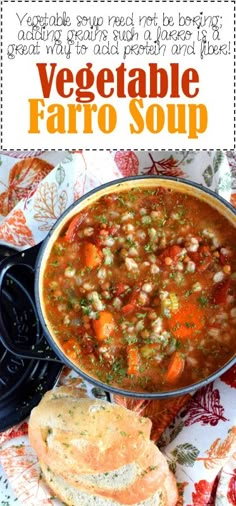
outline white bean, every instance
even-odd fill
[[[74,276],[76,272],[76,269],[69,266],[65,269],[64,274],[65,276],[69,278],[75,277]]]
[[[195,272],[196,266],[194,262],[193,261],[189,261],[187,264],[186,270],[191,273]]]
[[[98,292],[94,291],[88,295],[89,301],[90,299],[95,310],[100,311],[104,309],[105,307],[103,303],[102,302],[99,297]]]
[[[160,272],[160,269],[157,265],[153,264],[152,263],[150,270],[151,274],[156,274]]]
[[[144,283],[142,286],[142,290],[147,293],[151,293],[153,289],[153,285],[150,283]]]
[[[152,325],[153,330],[155,333],[159,333],[161,332],[163,327],[163,323],[162,318],[158,317],[154,322],[153,320],[151,327]]]
[[[224,272],[220,271],[218,271],[213,277],[213,281],[216,283],[221,282],[224,278]]]
[[[164,300],[169,297],[169,292],[167,291],[160,290],[159,295],[161,300]]]
[[[143,240],[147,239],[146,238],[146,233],[142,230],[138,230],[136,233],[137,237],[138,237]]]
[[[119,310],[121,307],[122,303],[120,299],[121,298],[115,297],[113,301],[113,306],[117,309]]]
[[[154,254],[150,254],[148,257],[148,259],[150,262],[155,264],[156,262],[156,256]]]
[[[139,302],[141,305],[145,305],[149,302],[149,298],[146,292],[141,291],[139,295]]]
[[[208,332],[209,335],[214,338],[218,338],[220,333],[220,330],[217,328],[212,327],[212,328],[209,329]]]
[[[234,318],[236,317],[236,307],[235,307],[231,309],[230,311],[230,315],[233,319]]]
[[[135,330],[136,328],[137,333],[138,332],[144,329],[144,322],[145,321],[141,320],[136,324]]]
[[[111,237],[109,237],[103,241],[103,243],[104,245],[109,247],[114,245],[115,241],[115,239]]]
[[[132,247],[128,250],[128,254],[131,256],[138,256],[138,252],[137,248],[133,247]]]
[[[83,288],[87,291],[92,290],[96,287],[92,284],[93,283],[87,282],[83,284]]]
[[[125,230],[123,231],[127,233],[129,232],[133,232],[135,228],[133,224],[129,223],[127,224],[126,224],[122,226],[122,230]]]
[[[129,212],[127,212],[123,214],[121,218],[121,221],[126,221],[134,218],[133,213]]]
[[[98,272],[97,273],[97,277],[102,280],[104,280],[106,277],[107,272],[105,268],[100,268]]]
[[[194,292],[198,292],[202,291],[202,285],[198,282],[197,282],[192,285],[192,289]]]
[[[192,367],[196,367],[198,364],[197,359],[194,358],[189,356],[189,357],[186,358],[186,360],[187,364],[191,366]]]
[[[130,271],[138,269],[138,265],[132,258],[126,257],[125,260],[125,264],[129,272]]]
[[[85,237],[93,235],[94,231],[95,230],[91,227],[88,227],[84,229],[83,232],[83,233]]]

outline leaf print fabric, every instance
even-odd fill
[[[234,388],[236,388],[236,365],[232,367],[221,376],[221,380],[231,387]]]
[[[117,152],[115,155],[115,161],[120,171],[123,176],[129,176],[138,175],[139,161],[135,153],[131,151],[125,151],[123,152]]]
[[[206,469],[209,469],[217,467],[223,463],[225,459],[231,455],[236,449],[236,426],[233,426],[230,430],[228,435],[223,441],[221,438],[217,438],[211,445],[208,451],[206,451],[207,457],[200,459],[204,461],[204,465]]]
[[[178,445],[172,453],[178,463],[182,465],[189,466],[193,466],[196,459],[199,454],[199,450],[196,447],[189,443],[185,443]]]
[[[26,218],[24,214],[21,210],[15,209],[9,216],[0,226],[0,239],[16,247],[27,246],[34,246],[35,242],[31,231],[26,222]]]
[[[195,483],[195,490],[192,495],[193,505],[194,506],[214,506],[215,504],[215,495],[219,479],[217,475],[216,479],[212,483],[205,480],[201,480],[197,483]]]
[[[66,210],[68,198],[67,192],[64,189],[60,192],[55,182],[50,184],[51,183],[46,182],[41,184],[38,190],[37,195],[34,202],[34,210],[36,211],[34,215],[34,219],[38,221],[43,222],[39,227],[40,230],[50,230],[50,229],[57,218]]]
[[[155,160],[152,155],[152,154],[149,153],[150,161],[150,166],[148,167],[144,167],[143,172],[144,174],[149,175],[159,175],[174,176],[183,177],[186,175],[180,167],[180,162],[172,156],[172,155],[167,158],[164,158],[159,160]]]
[[[41,180],[52,170],[53,166],[38,158],[27,158],[20,161],[13,166],[10,172],[7,190],[0,194],[0,206],[1,214],[5,216],[14,208],[19,201],[33,194]]]
[[[184,422],[186,426],[191,425],[195,423],[200,423],[201,425],[205,425],[209,424],[215,427],[221,419],[221,421],[226,421],[226,419],[223,414],[224,414],[224,407],[220,403],[220,394],[218,389],[213,389],[213,384],[211,383],[197,392],[192,399],[189,404],[187,410],[187,419]],[[186,412],[183,412],[183,417],[186,413]]]
[[[236,503],[236,467],[233,471],[232,477],[230,479],[227,495],[227,498],[230,504],[235,505]]]

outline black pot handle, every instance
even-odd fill
[[[12,353],[22,358],[42,360],[47,360],[61,363],[61,361],[50,347],[44,336],[33,298],[31,298],[31,304],[34,312],[38,330],[38,342],[32,347],[28,349],[18,348],[12,340],[6,327],[5,324],[2,312],[2,307],[0,307],[0,339],[7,350]],[[0,302],[2,299],[3,285],[6,274],[11,268],[20,265],[27,267],[32,273],[34,276],[35,264],[38,252],[40,248],[40,244],[26,250],[4,258],[0,263]]]

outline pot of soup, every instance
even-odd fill
[[[73,204],[58,220],[41,246],[35,265],[35,296],[37,313],[47,340],[57,357],[84,378],[110,392],[144,398],[161,398],[187,393],[213,380],[235,363],[236,309],[236,284],[235,209],[219,196],[194,183],[170,177],[137,176],[114,181],[89,192]]]

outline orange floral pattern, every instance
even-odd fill
[[[6,216],[16,205],[20,200],[32,196],[40,181],[52,170],[53,166],[50,164],[38,158],[26,158],[16,163],[10,170],[7,190],[0,194],[0,214]]]
[[[49,230],[52,226],[53,222],[64,212],[67,206],[68,196],[66,190],[59,191],[57,184],[53,182],[51,183],[46,182],[41,184],[38,189],[37,194],[35,198],[34,205],[35,212],[34,217],[35,220],[44,222],[39,226],[39,230]]]
[[[19,501],[23,504],[27,504],[27,506],[34,506],[37,504],[42,504],[45,506],[54,506],[49,496],[48,489],[43,488],[40,483],[40,470],[38,460],[33,450],[30,446],[23,445],[19,443],[19,444],[13,446],[7,447],[0,451],[0,455],[2,464],[8,471],[8,476],[12,483],[13,488],[17,490],[17,494]],[[37,486],[34,485],[36,481]]]
[[[26,223],[26,219],[24,213],[19,209],[15,209],[9,216],[0,226],[0,239],[8,243],[17,247],[28,245],[29,246],[34,246],[35,242],[31,231],[28,227]]]
[[[222,439],[218,438],[211,444],[210,449],[206,451],[207,457],[205,458],[199,458],[196,460],[202,460],[206,469],[210,469],[221,466],[224,462],[226,458],[230,456],[236,449],[236,426],[233,426],[229,432],[228,436],[222,441]]]

